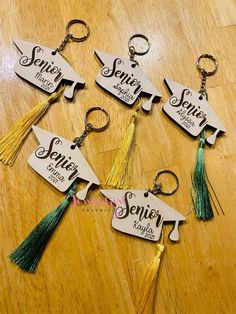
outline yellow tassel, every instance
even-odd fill
[[[131,120],[125,135],[119,151],[114,164],[108,176],[107,180],[105,184],[108,187],[114,187],[123,189],[127,188],[127,184],[126,179],[130,169],[130,165],[129,161],[133,143],[136,124],[137,114],[141,107],[139,104],[132,115]]]
[[[29,112],[13,125],[13,126],[0,140],[0,161],[7,165],[13,165],[13,164],[22,145],[24,140],[31,131],[31,126],[39,121],[41,117],[42,117],[49,107],[51,103],[58,99],[58,98],[62,93],[64,89],[64,85],[59,91],[51,94],[46,100],[42,102],[37,105]]]
[[[149,266],[143,280],[139,293],[139,299],[137,305],[137,313],[139,314],[148,313],[144,311],[147,304],[148,299],[152,288],[154,284],[155,285],[161,260],[162,255],[165,247],[163,241],[163,234],[161,240],[157,245],[157,249],[156,254],[153,260]]]

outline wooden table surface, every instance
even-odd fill
[[[236,249],[235,169],[236,156],[235,125],[236,105],[236,49],[235,45],[236,27],[236,0],[161,1],[157,0],[104,1],[60,0],[13,0],[0,2],[1,31],[0,102],[1,120],[0,135],[4,134],[15,121],[45,98],[45,93],[28,84],[14,74],[13,67],[20,54],[11,40],[15,37],[54,48],[58,46],[65,34],[65,23],[74,18],[84,19],[91,27],[91,37],[83,43],[70,43],[63,52],[74,68],[86,80],[86,87],[78,92],[74,103],[68,103],[64,97],[54,105],[37,125],[69,139],[81,134],[84,127],[83,116],[87,108],[96,105],[102,106],[110,112],[111,122],[109,129],[99,134],[93,133],[87,139],[82,151],[103,183],[112,165],[126,130],[132,111],[95,84],[95,77],[101,66],[94,54],[95,48],[128,58],[127,42],[130,36],[136,33],[146,34],[151,42],[150,53],[138,58],[141,67],[164,96],[154,107],[151,115],[140,114],[136,133],[134,158],[130,184],[134,187],[144,189],[152,185],[153,177],[159,169],[171,169],[179,176],[180,190],[172,197],[159,197],[185,215],[191,206],[190,187],[190,175],[195,159],[198,142],[181,130],[161,111],[169,94],[163,83],[164,77],[169,77],[196,90],[200,87],[200,75],[196,68],[196,58],[203,53],[212,53],[220,63],[218,73],[207,80],[207,85],[210,103],[227,128],[227,134],[218,138],[214,147],[207,147],[205,156],[208,175],[225,212],[208,222],[198,222],[193,213],[187,216],[187,223],[180,227],[180,242],[172,245],[167,236],[172,226],[166,227],[165,238],[166,249],[156,284],[157,292],[152,307],[153,297],[151,293],[145,313],[236,313]],[[57,191],[31,169],[27,164],[27,158],[37,144],[32,132],[24,144],[14,167],[0,166],[1,193],[0,220],[1,257],[0,266],[0,313],[22,314],[31,313],[135,313],[142,278],[155,253],[156,244],[116,232],[111,226],[112,208],[104,203],[98,189],[90,193],[89,199],[102,202],[78,206],[70,206],[54,234],[34,275],[22,271],[8,259],[8,255],[46,214],[64,198],[63,194]]]

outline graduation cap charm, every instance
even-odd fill
[[[161,94],[146,76],[140,68],[137,62],[133,59],[130,60],[112,55],[95,49],[95,53],[104,66],[98,74],[96,78],[96,83],[103,88],[119,99],[127,105],[132,106],[141,94],[150,96],[150,98],[147,102],[143,103],[142,108],[146,111],[150,111],[152,107],[152,103],[155,98],[161,98]]]
[[[169,206],[151,193],[144,190],[101,190],[101,193],[116,205],[112,220],[112,227],[117,230],[129,234],[152,241],[157,241],[160,239],[163,223],[174,222],[174,227],[169,236],[170,240],[175,241],[179,241],[179,236],[178,227],[180,222],[186,220],[184,216],[180,214],[174,209]]]
[[[70,21],[69,21],[66,27],[66,35],[59,47],[53,50],[39,45],[17,39],[13,41],[22,54],[18,61],[15,65],[14,70],[19,76],[36,86],[50,94],[45,100],[41,101],[28,112],[19,119],[9,130],[5,135],[0,138],[0,161],[7,165],[13,165],[25,139],[31,131],[33,125],[35,125],[43,116],[47,111],[52,103],[59,100],[63,92],[66,98],[73,99],[75,89],[85,84],[83,80],[71,67],[65,60],[60,53],[69,41],[84,41],[89,35],[90,31],[88,25],[82,20],[75,19]],[[69,31],[70,26],[74,24],[81,24],[85,26],[87,30],[87,34],[85,36],[78,38],[73,36]],[[65,90],[65,84],[72,84],[68,90]]]
[[[161,94],[146,77],[140,68],[136,59],[134,59],[135,55],[144,55],[150,50],[150,43],[147,37],[141,34],[136,34],[130,37],[128,44],[130,60],[118,57],[95,49],[95,53],[104,66],[96,77],[97,84],[99,85],[129,106],[132,106],[139,97],[143,94],[148,94],[151,98],[146,102],[139,101],[134,107],[126,133],[123,138],[121,146],[118,152],[114,163],[109,173],[105,185],[110,188],[127,188],[127,173],[130,157],[132,151],[137,123],[138,112],[141,111],[141,108],[147,112],[151,111],[154,98],[160,98]],[[142,51],[137,50],[131,42],[135,39],[144,40],[146,48]]]
[[[88,190],[92,184],[99,185],[101,183],[78,148],[74,149],[74,143],[64,138],[44,130],[36,126],[33,126],[33,130],[40,144],[29,157],[28,160],[29,165],[45,179],[56,188],[60,191],[63,192],[67,191],[74,181],[78,178],[89,182],[83,190],[79,191],[76,195],[80,200],[85,200]]]
[[[98,179],[79,150],[84,140],[92,131],[101,132],[107,128],[110,120],[109,115],[102,107],[92,107],[85,113],[85,128],[81,136],[75,138],[73,142],[67,140],[61,137],[37,127],[33,126],[33,130],[40,143],[36,150],[32,153],[28,160],[31,167],[50,183],[59,190],[64,192],[68,190],[64,199],[45,216],[28,235],[23,241],[10,255],[10,260],[27,272],[34,272],[42,256],[47,244],[75,195],[81,200],[85,200],[89,187],[93,184],[99,185],[100,183]],[[103,111],[106,116],[106,122],[103,126],[94,128],[92,124],[88,122],[88,116],[90,112],[98,110]],[[88,181],[87,185],[84,189],[77,192],[78,178]]]
[[[225,133],[226,129],[211,107],[208,102],[208,96],[206,86],[207,77],[214,75],[218,69],[218,63],[215,57],[210,54],[206,53],[199,56],[196,63],[197,68],[201,76],[201,86],[198,92],[195,91],[170,79],[165,79],[164,81],[172,95],[163,107],[163,111],[180,126],[191,135],[199,138],[197,153],[195,163],[192,171],[191,178],[192,185],[191,192],[191,196],[193,203],[193,208],[195,209],[196,217],[201,220],[211,220],[214,216],[212,204],[215,206],[217,213],[220,213],[216,206],[217,204],[224,215],[224,212],[212,185],[209,181],[206,168],[204,154],[205,143],[213,145],[215,143],[217,135],[220,133]],[[205,130],[208,126],[215,131],[209,137]],[[205,65],[211,63],[211,68],[209,64],[208,66],[210,70],[206,70]],[[201,65],[203,58],[204,60],[205,66]],[[212,196],[213,194],[215,198],[215,202]]]
[[[201,93],[194,91],[189,88],[169,79],[163,80],[172,94],[171,98],[164,104],[163,111],[178,124],[190,134],[193,136],[197,136],[208,126],[215,129],[214,133],[210,136],[205,139],[210,144],[214,144],[217,136],[219,132],[226,132],[226,129],[213,110],[210,106],[206,98],[201,95]]]
[[[112,227],[117,230],[129,234],[151,241],[158,241],[160,238],[164,222],[165,223],[173,222],[174,226],[169,235],[171,241],[179,241],[179,230],[178,232],[179,223],[186,220],[186,218],[157,197],[156,196],[157,194],[170,195],[174,194],[178,188],[178,178],[171,170],[163,170],[158,172],[154,180],[154,190],[118,190],[120,189],[112,190],[101,190],[101,193],[113,203],[116,205],[112,220]],[[176,179],[176,186],[172,192],[163,192],[161,183],[156,183],[157,178],[163,174],[169,174]]]
[[[78,19],[73,19],[68,22],[66,26],[66,33],[65,37],[58,48],[52,49],[36,44],[24,41],[15,38],[13,41],[22,54],[19,60],[14,67],[14,71],[21,77],[43,90],[49,93],[55,92],[61,84],[71,84],[70,88],[64,92],[64,96],[69,99],[73,99],[75,89],[82,88],[85,84],[84,80],[78,75],[66,61],[65,57],[60,54],[69,41],[82,42],[88,38],[90,34],[90,29],[85,21]],[[81,37],[75,37],[70,31],[70,27],[75,24],[82,26],[86,29],[86,35]]]
[[[81,87],[85,85],[84,81],[72,68],[61,55],[60,53],[55,53],[55,48],[54,50],[40,45],[18,39],[14,39],[13,41],[22,54],[17,63],[15,64],[14,69],[17,75],[28,81],[39,88],[49,93],[53,93],[58,89],[60,85],[64,83],[68,84],[72,84],[70,88],[64,92],[64,96],[69,99],[73,99],[75,89]]]

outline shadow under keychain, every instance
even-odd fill
[[[164,79],[164,81],[172,95],[170,99],[164,105],[163,110],[167,115],[192,136],[199,136],[199,146],[194,169],[192,175],[192,182],[195,193],[192,197],[197,219],[208,220],[214,217],[211,200],[215,206],[217,213],[219,213],[207,185],[207,181],[210,185],[206,172],[204,158],[204,147],[206,142],[212,145],[215,143],[217,135],[221,132],[225,134],[226,130],[224,126],[208,103],[208,95],[205,87],[206,83],[206,78],[215,74],[218,68],[218,64],[215,58],[211,55],[207,54],[202,54],[197,61],[197,67],[201,74],[201,87],[199,92],[194,91],[191,89],[169,79]],[[215,66],[212,71],[207,71],[200,66],[200,61],[205,58],[212,60]],[[205,133],[205,127],[210,127],[215,129],[214,133],[206,138]],[[224,213],[222,208],[212,186],[211,187],[216,200],[223,214]]]
[[[87,112],[85,116],[85,128],[81,136],[75,138],[73,142],[34,126],[33,128],[40,144],[30,156],[28,161],[31,167],[50,183],[59,190],[64,192],[68,190],[65,200],[56,207],[40,221],[40,222],[19,246],[9,255],[12,262],[16,263],[19,267],[28,272],[34,272],[35,269],[52,234],[68,206],[75,195],[80,200],[85,200],[89,189],[92,184],[100,185],[99,180],[80,151],[80,148],[85,138],[92,132],[99,132],[103,131],[108,127],[110,120],[109,114],[102,107],[92,107]],[[89,114],[95,111],[102,111],[105,115],[106,121],[104,126],[98,128],[93,126],[88,120]],[[88,181],[87,187],[77,193],[78,179]]]
[[[15,73],[27,81],[44,91],[51,94],[48,98],[37,105],[29,112],[13,125],[13,126],[0,140],[0,160],[7,165],[13,165],[19,151],[24,141],[30,132],[32,125],[37,123],[46,112],[51,104],[57,100],[58,100],[62,93],[64,92],[64,96],[68,99],[73,99],[75,90],[84,86],[85,82],[72,68],[61,53],[68,42],[72,41],[79,42],[85,41],[90,36],[90,29],[85,21],[77,19],[69,21],[66,27],[66,36],[58,48],[54,49],[49,48],[33,43],[15,39],[13,41],[22,54],[14,68]],[[82,37],[75,37],[70,32],[70,27],[75,24],[79,24],[84,26],[87,31],[86,35]],[[64,91],[65,87],[66,84],[72,84],[68,90]]]
[[[174,222],[174,226],[169,235],[170,240],[175,242],[179,240],[179,230],[178,232],[179,223],[185,221],[186,218],[157,197],[158,194],[169,196],[174,194],[177,190],[179,186],[179,180],[175,173],[169,170],[163,170],[158,172],[154,180],[154,185],[153,189],[143,190],[101,190],[101,193],[112,202],[116,206],[114,210],[112,221],[112,227],[119,231],[151,241],[156,241],[161,240],[157,245],[157,249],[156,254],[147,271],[144,277],[140,290],[137,307],[137,313],[145,313],[144,311],[153,285],[155,284],[162,255],[164,251],[163,232],[164,224],[167,223]],[[169,175],[173,177],[175,181],[175,186],[172,191],[164,191],[161,183],[157,181],[163,175]]]
[[[114,164],[107,179],[106,186],[113,187],[123,188],[127,187],[126,174],[128,171],[129,163],[129,159],[132,147],[137,119],[137,115],[141,108],[147,112],[151,111],[153,100],[162,98],[160,93],[146,76],[140,68],[135,56],[141,56],[147,54],[151,45],[147,37],[141,34],[134,34],[129,40],[128,44],[130,59],[127,59],[109,54],[95,49],[95,54],[104,65],[96,78],[96,83],[110,93],[120,100],[125,104],[132,107],[139,97],[147,95],[150,95],[150,99],[146,102],[142,104],[138,103],[132,115],[129,126],[125,135]],[[145,41],[146,47],[144,51],[138,51],[132,44],[133,40],[138,38]]]

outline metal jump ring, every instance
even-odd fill
[[[88,25],[85,21],[78,19],[74,19],[70,21],[69,21],[67,25],[66,24],[66,29],[67,35],[69,35],[72,40],[77,42],[81,42],[86,40],[89,37],[90,33],[90,29]],[[70,30],[69,32],[71,26],[75,24],[80,24],[84,25],[87,31],[86,35],[82,37],[74,37],[70,32]]]
[[[151,44],[146,36],[142,34],[133,34],[135,35],[131,36],[128,42],[128,44],[129,52],[134,55],[145,55],[150,49]],[[141,38],[145,40],[147,44],[147,46],[146,50],[142,51],[137,51],[133,45],[131,45],[131,43],[134,38]]]
[[[158,192],[159,194],[168,195],[173,195],[177,190],[179,186],[179,182],[178,178],[176,174],[170,170],[163,170],[159,171],[154,179],[154,190],[156,186],[157,187],[159,191]],[[174,176],[175,182],[176,180],[176,185],[174,189],[170,192],[166,192],[162,190],[162,186],[161,183],[156,182],[157,180],[162,174],[170,174],[173,178]]]
[[[100,107],[92,107],[86,112],[84,120],[86,125],[89,124],[92,126],[92,131],[99,132],[100,132],[106,129],[108,126],[110,122],[110,117],[107,111],[104,109]],[[99,128],[95,128],[88,120],[89,114],[94,111],[101,111],[105,114],[106,118],[106,121],[105,125]]]
[[[202,54],[197,60],[197,67],[199,71],[203,74],[207,76],[211,76],[216,73],[217,69],[218,69],[218,65],[217,61],[215,57],[209,54]],[[202,58],[206,58],[211,60],[215,63],[214,64],[215,67],[213,71],[207,71],[203,68],[200,66],[200,62]]]

